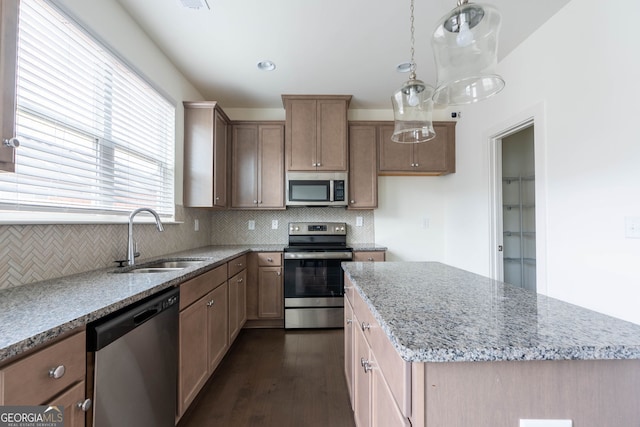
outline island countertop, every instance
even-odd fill
[[[342,263],[344,271],[402,358],[410,362],[463,362],[488,361],[630,359],[640,359],[640,326],[555,299],[443,264],[432,262],[394,262],[364,263]]]

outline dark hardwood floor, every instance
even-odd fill
[[[344,376],[344,346],[343,329],[318,330],[248,329],[242,331],[214,374],[192,406],[179,423],[179,427],[229,426],[300,427],[355,427]]]

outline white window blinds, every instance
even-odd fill
[[[126,214],[138,207],[151,207],[164,217],[174,217],[174,169],[175,107],[106,48],[87,33],[71,19],[52,7],[49,2],[38,0],[21,0],[19,24],[16,133],[21,144],[16,153],[16,174],[0,174],[0,210],[67,212],[94,214]]]

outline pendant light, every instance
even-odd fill
[[[392,101],[394,112],[394,130],[391,140],[398,143],[418,143],[427,141],[435,137],[435,132],[432,124],[433,88],[416,78],[416,65],[414,61],[414,0],[411,0],[411,58],[409,79],[402,86],[392,97]]]
[[[498,33],[500,28],[500,14],[494,6],[469,3],[468,0],[458,0],[457,7],[441,19],[432,36],[432,44],[437,71],[437,86],[432,99],[437,104],[456,105],[473,103],[488,98],[503,89],[505,83],[501,76],[495,74],[497,59]]]

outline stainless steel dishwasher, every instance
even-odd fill
[[[151,297],[88,325],[88,350],[94,361],[93,390],[93,427],[174,427],[176,412],[176,395],[178,351],[179,288],[174,288]]]

